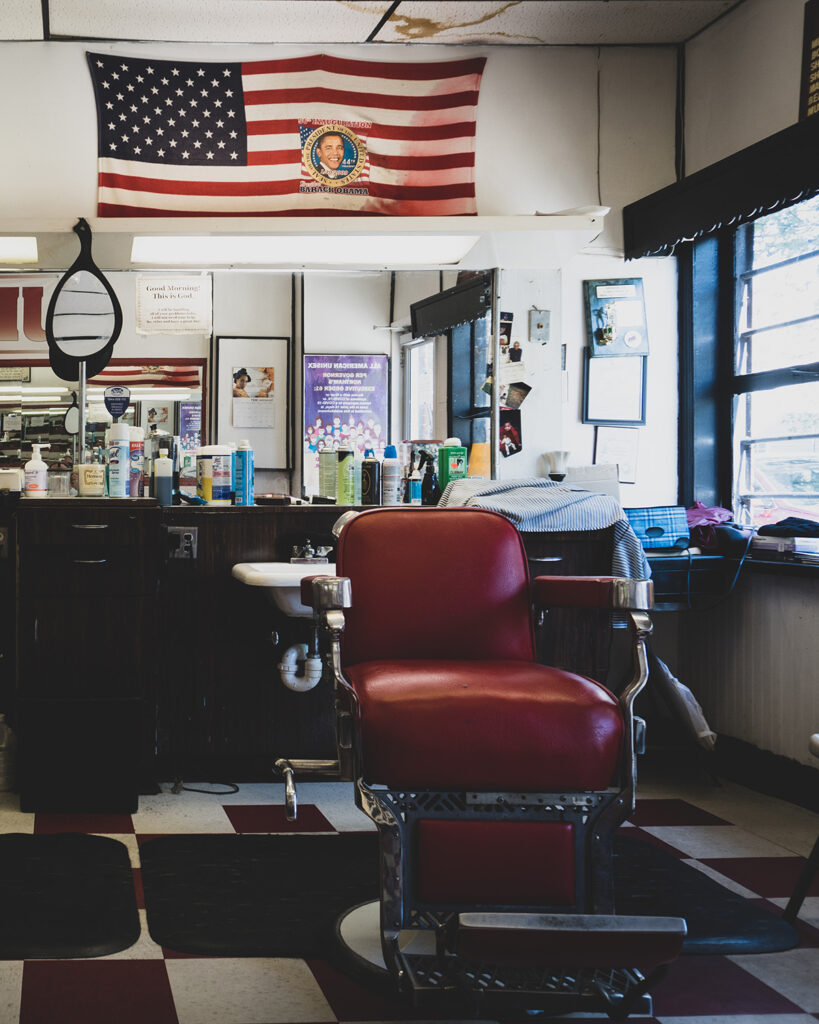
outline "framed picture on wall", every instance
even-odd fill
[[[291,468],[292,452],[289,407],[289,396],[291,387],[290,339],[286,337],[221,337],[216,338],[216,421],[215,436],[219,445],[248,439],[254,451],[256,469],[285,470]]]
[[[593,465],[616,465],[618,469],[618,482],[623,483],[637,483],[637,471],[639,427],[596,426]]]
[[[611,357],[635,355],[647,355],[649,351],[643,285],[642,278],[626,279],[590,280],[584,282],[585,311],[588,343],[592,357]]]
[[[626,356],[609,359],[593,359],[588,348],[584,351],[583,414],[582,423],[613,426],[624,425],[645,425],[646,412],[647,356]]]

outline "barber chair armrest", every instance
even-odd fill
[[[340,610],[352,606],[351,584],[349,578],[325,575],[313,575],[302,578],[300,592],[301,604],[313,608],[314,612],[319,611]]]
[[[653,607],[653,582],[649,580],[635,580],[615,577],[567,576],[537,576],[532,582],[534,600],[537,606],[588,608],[627,611],[647,611]]]

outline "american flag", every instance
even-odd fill
[[[367,214],[401,216],[467,215],[476,213],[474,175],[475,116],[485,58],[419,63],[361,61],[324,55],[252,62],[188,62],[139,59],[112,54],[87,53],[97,101],[99,158],[98,211],[99,217],[325,215]],[[324,136],[332,137],[345,149],[340,166],[334,171],[319,163]]]

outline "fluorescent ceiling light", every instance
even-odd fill
[[[143,236],[134,238],[131,257],[133,263],[160,265],[195,265],[218,266],[241,264],[250,265],[278,265],[290,267],[303,265],[334,266],[356,265],[389,266],[455,264],[465,256],[478,240],[479,235],[411,235],[366,234],[327,235],[216,236]]]
[[[37,237],[26,237],[0,236],[0,263],[9,264],[30,264],[38,262]]]

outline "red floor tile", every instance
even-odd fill
[[[160,960],[130,961],[77,960],[73,961],[29,961],[24,964],[20,1024],[147,1024],[179,1024],[164,963]]]
[[[297,819],[294,823],[286,820],[284,805],[224,805],[224,811],[237,833],[286,833],[309,832],[337,832],[315,805],[299,805]]]
[[[796,1005],[725,957],[713,956],[680,956],[670,967],[667,975],[652,988],[655,1016],[688,1016],[785,1014],[802,1012]]]
[[[636,809],[629,819],[634,825],[641,826],[684,825],[726,825],[731,823],[726,820],[718,817],[681,799],[647,799],[638,801]]]
[[[774,898],[789,898],[805,863],[805,859],[797,857],[737,858],[700,858],[700,862],[709,866],[763,897]],[[811,896],[819,896],[819,873],[814,878],[808,893]]]
[[[75,813],[37,813],[35,817],[34,834],[75,832],[111,835],[122,834],[134,834],[134,829],[131,814]]]

